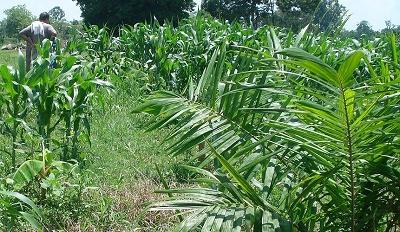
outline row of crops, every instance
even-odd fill
[[[33,68],[27,72],[24,57],[21,51],[18,57],[18,67],[0,66],[1,88],[0,100],[1,118],[1,150],[0,171],[2,175],[0,185],[0,228],[5,231],[17,231],[21,222],[29,225],[35,229],[40,230],[44,228],[48,230],[54,229],[57,220],[66,212],[61,210],[57,212],[60,208],[71,211],[75,207],[80,207],[79,199],[84,189],[79,183],[81,176],[80,166],[85,157],[80,148],[84,144],[90,143],[90,118],[93,110],[92,108],[97,92],[104,88],[108,89],[112,87],[110,83],[99,78],[99,68],[96,63],[78,61],[80,57],[66,54],[61,51],[59,41],[56,41],[56,48],[53,52],[50,40],[45,40],[39,50],[40,56],[34,62]],[[53,212],[45,212],[45,209],[53,209]]]
[[[148,126],[149,130],[167,128],[170,133],[166,139],[172,144],[168,150],[171,155],[179,156],[191,152],[192,158],[184,168],[192,173],[191,188],[170,189],[160,174],[168,200],[152,204],[151,210],[170,210],[181,216],[178,231],[396,231],[400,225],[400,117],[400,68],[398,58],[399,37],[394,34],[387,34],[373,40],[341,38],[339,31],[331,35],[311,33],[305,28],[299,33],[267,26],[255,30],[236,24],[231,25],[215,20],[198,16],[181,22],[179,26],[138,24],[133,27],[127,26],[115,31],[91,27],[80,33],[56,54],[57,68],[49,68],[51,58],[46,42],[33,70],[25,74],[22,63],[19,70],[9,70],[6,66],[1,67],[2,89],[2,135],[10,139],[4,157],[11,156],[3,166],[6,174],[1,186],[3,197],[0,206],[4,216],[0,216],[4,225],[18,224],[23,218],[38,229],[47,225],[40,212],[53,195],[61,196],[60,189],[45,183],[59,183],[72,174],[77,175],[86,168],[80,161],[84,155],[79,150],[80,143],[90,142],[90,117],[94,99],[114,82],[130,79],[140,84],[144,95],[141,105],[132,110],[137,113],[147,113],[155,116]],[[22,194],[33,200],[26,200]]]

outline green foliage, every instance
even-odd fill
[[[172,0],[156,1],[134,0],[118,0],[113,2],[105,0],[98,1],[90,0],[76,0],[82,11],[82,16],[87,24],[103,26],[106,25],[112,28],[125,24],[133,25],[140,22],[152,22],[155,18],[161,22],[168,21],[178,22],[177,20],[188,17],[188,12],[192,11],[195,5],[193,0]]]
[[[174,195],[166,201],[152,206],[157,210],[184,210],[188,215],[176,230],[181,231],[192,231],[199,228],[204,231],[239,230],[268,231],[337,231],[393,230],[399,225],[398,208],[399,191],[397,187],[400,179],[398,165],[399,149],[398,144],[400,127],[398,106],[399,102],[397,37],[393,36],[360,44],[350,40],[343,41],[321,35],[307,35],[304,31],[295,36],[268,28],[267,38],[253,36],[259,48],[254,49],[249,46],[239,46],[231,40],[209,55],[208,64],[199,80],[191,82],[183,94],[163,91],[155,92],[134,111],[153,114],[157,116],[149,125],[149,130],[167,127],[173,129],[167,139],[175,142],[168,148],[171,154],[179,155],[206,141],[208,146],[193,156],[193,160],[199,159],[197,166],[188,169],[196,173],[194,181],[200,187],[185,189],[169,189],[162,192]]]
[[[356,29],[357,37],[359,38],[363,37],[370,38],[374,35],[374,31],[370,25],[368,21],[363,20],[358,24]]]
[[[276,3],[279,9],[282,14],[281,19],[283,21],[283,25],[297,31],[309,23],[311,20],[315,11],[321,2],[325,1],[315,0],[307,1],[301,0],[277,0]]]
[[[13,175],[11,179],[7,178],[3,180],[6,184],[2,187],[16,191],[22,192],[30,196],[30,200],[20,193],[14,192],[6,192],[14,195],[5,195],[6,197],[13,196],[30,206],[32,210],[28,211],[21,211],[26,209],[21,204],[10,202],[8,198],[0,198],[0,211],[6,212],[0,218],[4,226],[9,226],[14,230],[26,226],[20,219],[26,220],[34,229],[39,230],[47,229],[48,230],[59,228],[60,220],[68,219],[72,220],[84,214],[87,210],[82,198],[90,189],[83,184],[82,172],[77,163],[69,163],[56,160],[54,154],[44,149],[42,153],[37,155],[32,159],[25,161],[17,170]],[[5,192],[0,190],[0,195]]]
[[[40,222],[39,222],[42,216],[42,213],[32,200],[21,194],[20,193],[0,190],[0,210],[1,214],[0,221],[0,226],[8,231],[14,230],[17,225],[18,220],[22,219],[29,223],[33,228],[39,230],[41,227]]]
[[[262,27],[255,34],[253,29],[237,23],[232,25],[198,15],[187,20],[183,20],[177,28],[170,24],[158,25],[138,24],[134,27],[127,26],[120,29],[118,38],[112,37],[106,28],[101,29],[94,27],[79,35],[83,40],[75,39],[70,41],[67,46],[67,50],[78,51],[90,60],[95,60],[102,63],[102,72],[107,76],[117,76],[121,77],[132,72],[138,76],[138,80],[146,91],[159,90],[157,89],[172,90],[180,93],[187,91],[191,81],[197,82],[201,77],[215,47],[221,45],[225,40],[234,41],[239,46],[245,45],[257,49],[259,45],[258,37],[265,44],[269,43],[265,34],[271,34],[268,27]]]
[[[5,27],[6,25],[5,20],[1,20],[3,21],[0,21],[0,44],[3,44],[5,40],[6,36],[6,27]]]
[[[54,7],[50,10],[48,12],[50,16],[51,19],[56,21],[60,21],[64,19],[65,15],[64,9],[63,11],[62,8],[58,6],[57,6],[55,7]]]
[[[108,76],[103,71],[110,67],[94,59],[86,61],[83,57],[87,57],[84,53],[80,55],[73,51],[69,54],[62,52],[58,54],[45,52],[48,49],[39,49],[42,54],[30,72],[38,72],[36,66],[43,64],[46,74],[41,74],[44,78],[48,75],[57,80],[56,91],[51,91],[50,85],[43,81],[38,85],[46,87],[44,92],[50,92],[58,100],[54,101],[53,114],[51,118],[51,127],[57,124],[56,128],[51,134],[50,150],[46,149],[46,169],[45,176],[42,170],[26,173],[26,164],[37,163],[43,164],[42,148],[38,131],[36,107],[39,100],[39,88],[32,90],[36,104],[32,108],[25,120],[29,128],[21,127],[17,138],[16,169],[24,172],[16,175],[28,177],[14,179],[15,172],[11,172],[10,159],[4,152],[12,151],[10,137],[4,133],[0,138],[3,143],[0,164],[2,176],[0,183],[4,182],[7,190],[18,191],[29,197],[40,209],[42,216],[38,221],[45,230],[64,230],[69,231],[76,227],[84,231],[95,228],[99,230],[131,230],[150,227],[155,231],[164,231],[175,221],[156,213],[148,215],[144,206],[147,200],[155,197],[153,191],[156,187],[157,176],[152,161],[158,163],[162,169],[167,171],[168,181],[175,174],[173,167],[178,160],[164,155],[163,147],[157,143],[164,138],[160,133],[145,134],[139,126],[148,119],[130,113],[132,105],[141,95],[140,86],[136,81],[136,72],[129,75],[121,72],[121,76]],[[60,169],[55,164],[59,163],[64,153],[71,157],[73,136],[76,134],[72,128],[68,152],[63,148],[67,148],[65,138],[67,113],[70,103],[74,106],[71,121],[87,117],[90,127],[90,144],[85,142],[87,138],[84,131],[79,132],[77,149],[79,165],[73,160],[68,160],[68,165],[73,166],[73,170],[64,168]],[[30,225],[19,215],[11,227],[17,230],[24,230]],[[100,83],[87,96],[81,88],[92,85],[84,81],[75,82],[75,78]],[[54,73],[62,69],[69,70],[68,60],[74,57],[79,58],[71,63],[73,71],[58,78]],[[102,79],[112,79],[117,89],[109,94],[109,88],[100,87],[108,83]],[[52,62],[55,57],[57,61],[56,70],[48,69],[42,62]],[[87,105],[80,105],[80,96],[91,101],[84,102]],[[74,113],[79,109],[84,109],[88,115]],[[9,220],[4,215],[0,213],[0,219]],[[17,71],[10,67],[9,72]],[[24,129],[31,129],[30,134]],[[82,76],[81,71],[88,75]],[[115,63],[120,62],[115,57]],[[45,93],[45,98],[51,97]],[[60,120],[60,114],[65,116]],[[29,207],[24,209],[29,213]],[[89,186],[100,186],[95,188]]]
[[[380,33],[386,34],[384,33],[389,33],[393,32],[398,33],[400,32],[400,27],[399,25],[395,25],[389,20],[387,21],[385,21],[386,27],[380,31],[382,32]]]
[[[7,65],[16,66],[17,64],[18,51],[11,51],[3,50],[5,51],[0,51],[0,65]]]
[[[346,8],[342,5],[340,4],[338,0],[324,0],[319,3],[319,4],[314,13],[313,20],[314,25],[316,25],[319,30],[324,32],[335,31],[337,27],[340,27],[343,20],[346,16],[344,15],[347,13]]]
[[[4,11],[6,17],[4,21],[4,30],[8,38],[9,37],[17,37],[19,31],[26,27],[27,26],[33,21],[34,17],[31,12],[27,9],[25,5],[18,5]]]
[[[257,28],[261,22],[261,18],[268,18],[270,14],[272,19],[274,16],[275,0],[253,0],[249,1],[239,0],[203,0],[201,6],[202,9],[208,12],[215,17],[229,20],[230,22],[235,21],[244,20],[244,22],[251,22],[254,28]]]
[[[25,61],[21,51],[18,58],[18,70],[4,65],[0,66],[0,76],[1,100],[0,104],[1,120],[1,132],[4,137],[10,137],[9,144],[5,143],[2,151],[2,161],[5,174],[12,175],[12,178],[5,177],[5,189],[24,193],[39,205],[54,212],[48,212],[52,217],[44,217],[40,228],[50,225],[58,225],[57,221],[64,215],[74,214],[80,216],[85,210],[75,210],[81,208],[82,194],[86,188],[82,183],[73,184],[81,179],[76,162],[85,160],[85,156],[79,148],[86,142],[90,144],[90,117],[92,113],[92,102],[98,90],[103,87],[110,88],[111,84],[106,81],[99,79],[98,70],[95,63],[78,62],[78,57],[66,54],[61,51],[59,40],[55,41],[55,49],[51,51],[53,46],[49,40],[44,40],[42,45],[38,47],[39,57],[33,61],[33,67],[29,72],[25,72]],[[26,213],[20,214],[29,219],[33,222],[35,218]],[[16,222],[19,214],[15,214],[17,218],[12,218],[12,225],[20,225]],[[1,215],[0,219],[8,220],[8,216]],[[57,211],[61,214],[53,214]]]
[[[254,0],[250,1],[236,0],[204,0],[202,3],[202,9],[208,12],[215,17],[231,21],[238,21],[251,24],[255,28],[266,24],[289,28],[296,32],[307,25],[313,23],[318,31],[329,31],[340,25],[345,13],[345,8],[336,0],[315,0],[311,1],[295,0]]]
[[[119,229],[132,230],[149,226],[142,219],[142,214],[130,214],[128,206],[134,204],[141,210],[146,208],[130,195],[151,195],[150,191],[144,192],[149,183],[129,192],[116,193],[124,183],[138,184],[145,178],[158,180],[152,161],[169,170],[164,177],[163,169],[157,171],[168,197],[150,207],[154,210],[175,211],[183,219],[176,229],[181,231],[390,231],[399,226],[399,131],[399,38],[391,33],[376,39],[341,39],[324,34],[310,34],[307,27],[296,34],[285,29],[263,26],[257,30],[238,24],[228,24],[199,16],[183,21],[176,27],[171,24],[139,24],[111,32],[105,28],[91,27],[70,41],[63,52],[59,47],[51,54],[49,41],[45,41],[39,50],[40,55],[30,72],[24,74],[23,59],[19,59],[18,70],[4,66],[0,67],[2,134],[7,140],[2,151],[8,175],[1,180],[2,189],[21,192],[40,208],[43,216],[37,216],[31,205],[6,197],[0,211],[11,205],[13,212],[28,212],[47,230],[65,229],[68,222],[79,223],[82,230],[96,229],[105,230]],[[92,174],[81,169],[84,163],[90,163],[96,176],[92,178],[102,187],[94,194],[86,195],[90,190],[85,176]],[[189,176],[193,182],[181,188],[169,185],[170,171]],[[164,146],[171,155],[190,154],[188,164],[177,169],[173,163],[177,160],[164,154]],[[12,219],[17,229],[24,223],[22,213],[0,217],[5,223]],[[156,90],[139,107],[135,102],[142,93]],[[140,130],[143,123],[148,123],[148,130],[163,129],[146,135]],[[153,113],[153,118],[130,114],[133,107],[135,112]],[[111,80],[118,91],[110,96],[105,95],[110,86]],[[161,146],[155,145],[165,137],[166,142]],[[16,172],[11,170],[14,155]],[[84,195],[91,199],[85,203]],[[55,68],[48,68],[55,61]],[[79,165],[71,158],[81,161]]]

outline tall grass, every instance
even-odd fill
[[[0,51],[0,64],[1,64],[16,66],[17,64],[16,60],[17,62],[18,51],[12,50],[10,51]]]

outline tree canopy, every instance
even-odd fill
[[[210,13],[212,16],[225,19],[232,21],[244,20],[251,23],[256,27],[262,24],[271,24],[291,28],[295,31],[297,31],[308,24],[313,23],[320,31],[325,31],[332,27],[340,22],[345,12],[345,8],[336,0],[202,0],[202,9]]]
[[[364,20],[358,24],[356,29],[357,37],[361,38],[359,37],[363,36],[370,37],[374,35],[374,31],[368,21]]]
[[[48,12],[50,16],[50,20],[52,25],[56,30],[59,38],[63,40],[68,40],[73,33],[74,35],[74,30],[80,26],[75,26],[74,27],[74,23],[70,22],[67,21],[65,17],[65,13],[63,9],[59,6],[56,6],[51,9]],[[79,25],[79,22],[75,23],[75,25]]]
[[[336,28],[341,22],[342,24],[342,19],[345,18],[345,14],[347,13],[346,8],[337,1],[339,0],[322,0],[315,11],[313,23],[317,26],[320,31],[327,31]]]
[[[34,19],[34,17],[31,12],[27,9],[25,5],[18,5],[11,8],[4,11],[4,12],[6,16],[4,23],[3,21],[4,30],[5,34],[9,36],[10,37],[15,37],[17,36],[19,31],[30,24]]]
[[[319,4],[320,0],[276,0],[276,4],[279,10],[279,24],[286,27],[291,28],[295,31],[297,31],[312,21],[313,15]]]
[[[230,21],[238,21],[240,20],[251,21],[256,28],[261,21],[262,17],[266,17],[269,13],[273,11],[275,0],[202,0],[202,9],[210,13],[212,16],[229,20]]]
[[[60,21],[65,17],[65,13],[63,9],[61,7],[57,6],[55,8],[54,6],[51,10],[50,9],[48,13],[49,13],[51,19],[56,21]]]
[[[193,10],[195,4],[193,0],[116,0],[112,1],[106,0],[76,0],[79,6],[80,6],[85,23],[97,25],[106,25],[113,27],[124,24],[130,24],[132,25],[139,22],[151,21],[155,18],[161,22],[167,20],[175,22],[179,19],[184,18],[189,16],[189,12]]]

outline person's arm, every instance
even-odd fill
[[[49,25],[49,28],[48,28],[51,38],[52,39],[56,37],[57,37],[57,33],[53,26]]]
[[[32,40],[29,35],[30,31],[31,31],[30,26],[29,26],[25,28],[19,32],[20,37],[26,41],[28,45],[29,46],[33,47],[34,45],[33,41]]]

